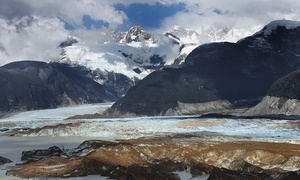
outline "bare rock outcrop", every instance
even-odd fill
[[[14,162],[9,159],[2,156],[0,156],[0,165],[5,165],[3,164]]]
[[[175,108],[171,108],[166,111],[164,115],[169,116],[180,115],[184,115],[199,114],[217,111],[231,108],[232,104],[228,101],[217,100],[219,101],[214,101],[203,103],[187,103],[177,102],[177,106]]]
[[[248,115],[260,115],[271,114],[294,115],[299,115],[300,113],[300,70],[296,70],[296,71],[290,73],[281,78],[274,82],[269,91],[266,97],[258,104],[247,112]]]
[[[276,114],[289,115],[299,115],[300,113],[300,100],[296,99],[289,99],[281,97],[267,96],[260,102],[260,103],[250,109],[245,113],[248,115],[272,115]]]
[[[291,176],[295,177],[299,176],[300,164],[300,158],[299,145],[295,144],[245,141],[227,142],[204,140],[199,137],[191,138],[177,137],[179,138],[155,138],[128,140],[116,142],[98,141],[86,141],[78,147],[72,150],[66,150],[67,156],[62,157],[53,156],[40,159],[36,161],[28,161],[22,165],[14,167],[6,172],[7,174],[25,178],[44,177],[72,177],[92,175],[100,175],[115,179],[180,179],[174,172],[179,171],[186,171],[195,176],[206,174],[210,174],[210,179],[234,178],[237,179],[278,179]]]

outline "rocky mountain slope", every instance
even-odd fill
[[[49,63],[30,61],[21,61],[8,64],[0,67],[0,82],[2,85],[0,88],[1,97],[0,98],[0,115],[9,112],[23,110],[43,109],[74,104],[89,103],[96,103],[115,100],[114,96],[106,92],[102,85],[95,82],[89,77],[87,76],[88,72],[84,68],[74,67],[65,64],[57,63]]]
[[[300,70],[299,70],[292,72],[276,81],[275,82],[270,89],[266,97],[258,104],[247,112],[247,114],[252,115],[278,114],[289,115],[299,115],[300,109]]]
[[[252,105],[258,102],[259,98],[264,97],[273,82],[288,73],[300,67],[300,39],[300,22],[281,20],[272,22],[266,26],[260,31],[235,43],[214,43],[202,45],[197,48],[190,53],[183,64],[181,68],[175,69],[166,68],[166,69],[154,72],[141,81],[127,92],[126,96],[115,103],[107,113],[110,114],[122,114],[131,113],[139,115],[153,115],[164,114],[175,109],[179,102],[188,103],[203,103],[212,102],[220,100],[228,100],[233,106],[248,105]]]

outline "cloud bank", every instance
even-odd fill
[[[188,11],[177,13],[175,16],[167,18],[164,22],[164,26],[168,27],[177,24],[184,26],[188,26],[192,28],[197,29],[206,28],[215,23],[219,23],[226,24],[230,26],[236,26],[242,28],[250,28],[256,25],[264,25],[271,21],[279,19],[284,19],[299,20],[300,6],[300,1],[294,0],[255,0],[247,1],[225,0],[216,0],[212,1],[202,0],[177,0],[185,3]]]
[[[215,25],[225,26],[250,32],[254,32],[270,21],[280,19],[300,20],[300,1],[296,0],[254,0],[248,1],[226,0],[216,0],[212,1],[204,0],[65,0],[61,1],[57,0],[0,0],[0,65],[13,61],[27,59],[48,61],[58,58],[60,51],[56,48],[60,42],[66,39],[68,35],[74,33],[79,34],[85,34],[83,38],[96,39],[97,33],[102,29],[95,29],[89,30],[84,26],[83,17],[87,15],[92,19],[101,21],[107,23],[109,28],[115,29],[132,20],[127,18],[126,11],[121,11],[116,8],[116,5],[121,4],[128,7],[133,4],[148,4],[155,7],[159,3],[167,7],[173,5],[180,4],[184,4],[185,9],[180,11],[173,15],[165,18],[161,21],[161,26],[155,28],[159,31],[165,31],[171,29],[174,25],[178,25],[194,29],[201,33]],[[72,32],[64,28],[66,24],[70,25],[76,29]],[[94,36],[88,36],[89,33]]]

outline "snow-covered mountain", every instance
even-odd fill
[[[173,65],[175,60],[178,55],[180,47],[179,44],[174,44],[172,39],[168,38],[167,36],[147,33],[139,26],[134,26],[127,32],[105,32],[99,33],[99,42],[95,36],[95,43],[86,42],[79,37],[69,36],[66,41],[62,42],[58,47],[61,48],[62,52],[57,62],[70,64],[76,66],[83,66],[87,68],[91,71],[91,75],[94,80],[106,87],[107,90],[119,97],[123,96],[128,89],[136,83],[136,81],[140,80],[147,76],[149,73],[167,66]]]
[[[21,18],[6,19],[1,16],[0,19],[0,66],[1,66],[14,61],[26,60],[30,60],[45,61],[49,62],[51,60],[57,59],[61,51],[56,47],[68,36],[69,30],[64,29],[64,25],[59,19],[55,18],[45,18],[38,16],[25,16]]]
[[[224,41],[235,42],[240,39],[254,33],[256,29],[250,30],[239,29],[232,27],[211,25],[213,26],[199,32],[184,27],[176,26],[164,33],[151,33],[147,32],[140,26],[134,26],[129,29],[128,32],[114,31],[99,32],[99,38],[95,37],[95,44],[87,43],[79,37],[73,36],[69,36],[66,41],[62,42],[58,47],[62,48],[62,53],[58,61],[61,62],[85,66],[93,70],[98,69],[102,71],[121,73],[132,79],[136,78],[141,79],[148,75],[149,73],[162,67],[175,65],[177,58],[182,58],[181,64],[187,55],[198,46],[206,43]]]
[[[102,85],[105,92],[102,94],[107,94],[111,97],[105,99],[117,99],[125,95],[128,89],[136,84],[136,82],[144,78],[152,72],[167,67],[171,67],[176,68],[181,66],[190,52],[201,44],[224,39],[229,32],[231,28],[219,26],[211,32],[204,30],[194,30],[176,26],[169,30],[148,32],[140,26],[133,26],[127,32],[119,31],[114,31],[107,29],[94,29],[90,31],[77,29],[73,31],[69,31],[64,28],[64,24],[59,19],[51,17],[47,19],[37,16],[28,16],[9,20],[0,18],[0,60],[1,65],[18,60],[36,60],[40,61],[64,63],[71,65],[71,68],[79,70],[86,76]],[[208,33],[213,33],[213,36]]]
[[[234,29],[230,29],[227,27],[215,26],[199,33],[195,30],[177,26],[164,33],[151,33],[147,32],[140,26],[132,26],[127,32],[115,31],[107,31],[99,32],[92,42],[87,42],[79,36],[69,35],[67,39],[58,46],[62,52],[57,62],[66,63],[78,66],[83,66],[91,70],[91,75],[95,81],[107,87],[111,91],[120,97],[137,81],[142,79],[154,71],[166,67],[180,67],[189,53],[201,44],[217,41],[221,41],[232,35],[237,34],[235,38],[230,38],[231,41],[237,41],[241,36],[250,34],[250,32],[244,33],[233,33]],[[120,82],[125,80],[127,83]]]
[[[174,63],[174,59],[178,56],[179,46],[173,43],[171,39],[163,35],[152,34],[145,32],[143,28],[139,26],[131,27],[128,32],[107,32],[99,34],[99,36],[105,36],[110,38],[106,38],[100,37],[101,41],[97,41],[97,37],[95,37],[95,44],[88,44],[79,38],[80,37],[69,36],[67,40],[61,43],[60,47],[62,48],[62,53],[58,61],[61,62],[84,66],[93,70],[99,70],[103,72],[111,72],[124,74],[131,79],[141,79],[148,75],[151,72],[164,66],[171,65]],[[101,83],[101,80],[97,81]]]
[[[181,64],[189,53],[196,47],[201,44],[210,42],[228,40],[235,41],[256,31],[241,30],[223,25],[213,26],[195,30],[177,26],[163,32],[146,32],[141,26],[133,26],[127,32],[106,30],[93,31],[84,34],[90,34],[89,41],[82,33],[69,31],[63,28],[64,24],[58,18],[51,18],[47,19],[37,16],[26,16],[22,18],[10,20],[0,19],[0,56],[2,65],[8,62],[19,60],[38,60],[63,62],[75,65],[81,65],[85,66],[93,71],[99,69],[103,74],[112,72],[122,74],[126,76],[131,80],[143,78],[153,71],[166,66],[177,66]],[[97,82],[102,82],[106,79],[96,78]],[[62,50],[60,57],[57,57],[59,50]],[[55,31],[55,36],[52,35]],[[245,31],[248,33],[241,33]]]

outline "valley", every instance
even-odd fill
[[[141,22],[145,27],[129,21],[132,17],[124,12],[131,4],[159,8],[174,8],[174,6],[157,2],[141,4],[132,2],[100,1],[62,1],[58,4],[51,1],[38,2],[27,0],[19,6],[17,1],[11,0],[0,4],[0,59],[0,123],[0,179],[8,180],[35,179],[95,179],[146,180],[150,179],[191,180],[295,180],[300,179],[300,23],[297,13],[292,9],[284,16],[268,13],[269,18],[255,22],[246,18],[255,15],[244,9],[240,14],[231,9],[222,10],[210,7],[201,14],[197,12],[203,4],[175,3],[179,10],[171,17],[167,17],[162,21],[158,18],[152,20],[160,23],[159,27],[149,28],[146,23]],[[113,18],[108,21],[100,18],[114,12]],[[103,12],[93,11],[96,6],[108,10]],[[212,17],[212,22],[202,21],[206,16]],[[77,11],[69,17],[68,12],[74,9]],[[62,10],[50,13],[52,8]],[[225,17],[220,22],[214,21],[221,17]],[[22,11],[14,8],[22,6]],[[137,17],[144,12],[139,10]],[[77,8],[86,6],[87,10]],[[1,15],[2,11],[10,16]],[[292,11],[296,16],[289,16]],[[185,18],[171,19],[179,16]],[[196,12],[192,17],[187,15]],[[265,13],[258,18],[265,17]]]

